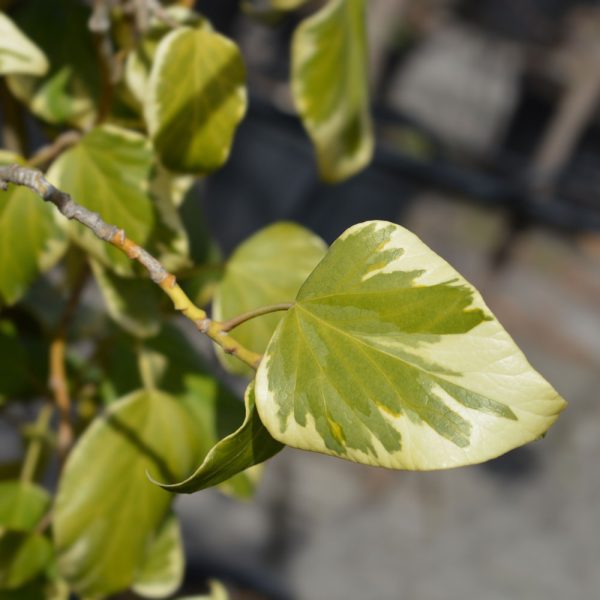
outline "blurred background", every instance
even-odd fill
[[[237,135],[229,164],[206,182],[204,201],[207,220],[226,253],[255,230],[275,220],[290,219],[305,224],[331,242],[348,226],[367,219],[388,219],[411,229],[480,289],[486,301],[535,366],[570,403],[545,439],[482,466],[435,473],[392,472],[287,449],[268,463],[256,500],[243,505],[212,490],[179,499],[191,569],[195,576],[217,576],[255,593],[239,597],[314,600],[555,600],[600,598],[600,115],[600,2],[561,0],[368,0],[372,98],[378,144],[373,166],[346,183],[332,187],[319,182],[312,148],[294,113],[288,86],[290,35],[304,13],[262,23],[240,11],[237,0],[205,0],[197,4],[221,31],[236,38],[248,64],[251,96],[250,111]],[[260,14],[260,1],[245,3]]]

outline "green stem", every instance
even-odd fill
[[[228,320],[214,323],[219,327],[220,332],[229,332],[240,325],[248,321],[261,316],[275,312],[282,311],[286,311],[293,307],[294,303],[277,303],[279,304],[270,305],[258,308],[247,312]]]
[[[153,369],[150,357],[149,352],[144,346],[142,342],[138,342],[137,349],[138,367],[143,386],[147,391],[154,391],[156,388],[156,384],[153,372]]]
[[[32,434],[32,438],[29,443],[21,471],[20,480],[25,483],[33,482],[44,445],[44,439],[46,435],[53,410],[52,404],[44,404],[39,413],[34,426]]]

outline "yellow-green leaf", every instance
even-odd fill
[[[6,15],[0,12],[0,75],[15,74],[44,75],[48,68],[48,63],[44,55],[38,47],[25,35],[20,30]]]
[[[175,514],[169,514],[158,530],[150,546],[144,562],[137,574],[132,588],[135,593],[146,598],[164,598],[170,596],[179,588],[183,580],[185,559],[179,522]]]
[[[76,592],[84,596],[104,596],[123,590],[132,585],[145,562],[157,530],[167,514],[171,501],[171,496],[148,481],[147,472],[162,478],[182,478],[190,473],[200,452],[195,430],[186,411],[177,400],[161,392],[138,391],[112,404],[104,416],[97,419],[83,435],[70,455],[61,478],[55,505],[54,534],[61,574],[71,585]]]
[[[188,478],[178,483],[167,484],[159,483],[163,489],[179,493],[190,493],[223,483],[239,473],[270,458],[282,449],[283,445],[273,439],[260,420],[255,408],[254,383],[252,382],[247,388],[245,396],[246,416],[241,426],[235,431],[215,444],[194,473]]]
[[[292,47],[292,89],[296,105],[305,126],[316,148],[319,170],[322,178],[329,182],[341,181],[355,174],[370,162],[374,146],[369,104],[367,65],[367,47],[365,27],[365,0],[330,0],[319,12],[304,21],[295,32]]]
[[[224,275],[216,290],[214,300],[214,319],[225,320],[249,311],[268,305],[292,301],[306,278],[326,252],[326,246],[322,239],[303,227],[292,223],[282,222],[264,228],[243,242],[235,251],[227,263]],[[236,328],[231,335],[245,346],[257,352],[263,352],[283,314],[279,312],[266,315],[249,321]],[[238,360],[219,351],[220,360],[229,371],[239,374],[249,374],[251,370]]]
[[[489,310],[477,291],[457,272],[411,233],[396,224],[376,221],[354,225],[339,238],[301,288],[294,307],[284,317],[270,343],[257,374],[256,401],[260,417],[273,436],[288,445],[329,454],[359,462],[393,468],[422,470],[452,467],[484,461],[544,435],[565,405],[561,397],[528,363],[519,349]]]
[[[111,126],[104,126],[93,129],[77,144],[62,154],[51,166],[48,177],[58,188],[72,195],[78,203],[100,214],[105,221],[125,230],[129,238],[144,247],[152,232],[155,224],[155,212],[148,189],[152,160],[152,154],[146,139],[139,134]],[[127,276],[133,273],[132,261],[121,252],[98,238],[87,228],[77,223],[72,223],[71,231],[76,242],[107,266],[119,274]]]
[[[62,257],[67,245],[67,237],[59,223],[55,208],[40,200],[39,196],[23,187],[10,185],[8,191],[0,191],[0,298],[10,305],[20,299],[40,273],[52,267]],[[3,153],[0,163],[21,162],[20,157]]]
[[[33,531],[50,508],[50,496],[44,489],[34,484],[20,481],[8,481],[0,483],[0,588],[17,588],[28,582],[47,566],[53,554],[49,540],[40,534]]]
[[[34,484],[20,481],[8,481],[0,483],[0,527],[17,531],[32,531],[48,510],[50,505],[50,496],[44,489]]]
[[[145,107],[145,117],[155,147],[165,167],[178,172],[203,173],[212,171],[222,166],[229,155],[235,130],[246,111],[245,69],[239,50],[233,42],[201,24],[198,28],[181,27],[166,36],[159,44],[151,71]]]
[[[40,533],[9,530],[0,530],[0,588],[17,588],[32,580],[37,575],[48,565],[52,558],[52,547],[50,541]]]
[[[124,71],[124,78],[128,89],[139,106],[142,107],[147,97],[149,75],[159,43],[172,29],[168,24],[159,19],[155,19],[151,24],[150,28],[139,41],[137,45],[127,56]],[[182,6],[170,6],[165,9],[170,18],[181,24],[192,26],[197,26],[201,24],[207,24],[200,15]]]

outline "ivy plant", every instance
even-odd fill
[[[380,221],[360,223],[344,232],[329,248],[317,235],[295,223],[275,223],[254,234],[224,260],[198,210],[199,180],[226,163],[248,103],[244,60],[238,47],[184,1],[163,5],[155,0],[97,2],[27,0],[0,3],[0,96],[6,148],[0,154],[0,418],[15,422],[25,447],[21,459],[0,465],[0,595],[4,598],[105,598],[129,589],[142,597],[159,598],[176,594],[185,572],[180,527],[173,509],[174,496],[215,486],[239,499],[251,496],[260,478],[261,464],[287,445],[381,467],[415,470],[441,469],[482,462],[543,436],[565,405],[563,400],[530,364],[473,287],[442,258],[401,225]],[[374,146],[366,70],[365,0],[331,0],[305,6],[302,0],[244,2],[250,12],[302,11],[291,46],[291,96],[314,147],[318,172],[328,182],[344,181],[369,164]],[[192,336],[208,337],[224,369],[249,380],[243,404],[208,366]],[[30,153],[24,131],[35,123],[49,143]],[[58,464],[58,481],[47,488],[46,465]],[[226,598],[224,586],[214,582],[210,598]]]

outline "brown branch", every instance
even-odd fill
[[[165,8],[160,4],[159,0],[144,0],[146,1],[149,13],[157,18],[168,26],[172,28],[176,28],[181,25],[173,18],[169,14]]]
[[[99,215],[76,203],[70,195],[57,189],[44,176],[40,171],[17,165],[0,167],[0,189],[7,189],[9,183],[27,187],[47,201],[52,203],[68,219],[77,221],[91,230],[98,238],[111,244],[125,253],[129,258],[138,262],[147,270],[152,281],[158,285],[171,299],[176,309],[193,322],[199,330],[210,338],[227,352],[253,368],[257,368],[262,356],[247,349],[223,331],[220,323],[210,320],[205,311],[196,306],[177,283],[175,276],[167,271],[160,262],[144,249],[127,237],[124,230],[105,222]]]
[[[94,6],[92,14],[88,22],[88,27],[93,34],[95,47],[98,60],[101,83],[101,91],[97,116],[96,123],[101,123],[108,117],[112,104],[114,92],[114,86],[118,79],[116,69],[116,65],[113,54],[113,46],[110,33],[111,24],[110,19],[110,10],[106,0],[94,0]]]
[[[52,339],[49,352],[49,385],[59,415],[58,432],[58,450],[61,461],[63,461],[72,445],[74,437],[71,424],[70,411],[71,405],[65,365],[65,350],[66,342],[64,337],[57,336]]]
[[[70,130],[61,134],[51,143],[40,148],[26,163],[31,167],[41,167],[53,160],[66,149],[78,142],[81,138],[81,133],[74,130]]]
[[[89,273],[87,264],[80,274],[73,288],[50,345],[49,358],[49,387],[52,393],[59,417],[58,430],[58,450],[61,461],[65,459],[72,445],[74,437],[71,419],[71,402],[68,385],[65,362],[65,357],[68,329],[72,321]]]
[[[11,183],[29,188],[48,202],[54,204],[61,213],[68,219],[77,221],[90,229],[99,238],[119,248],[130,258],[139,262],[149,273],[152,281],[160,285],[167,285],[175,277],[169,274],[159,262],[142,248],[127,238],[124,231],[113,225],[108,224],[97,214],[76,203],[70,196],[54,187],[44,176],[40,171],[17,165],[11,165],[4,167],[0,167],[0,179],[4,184]]]

